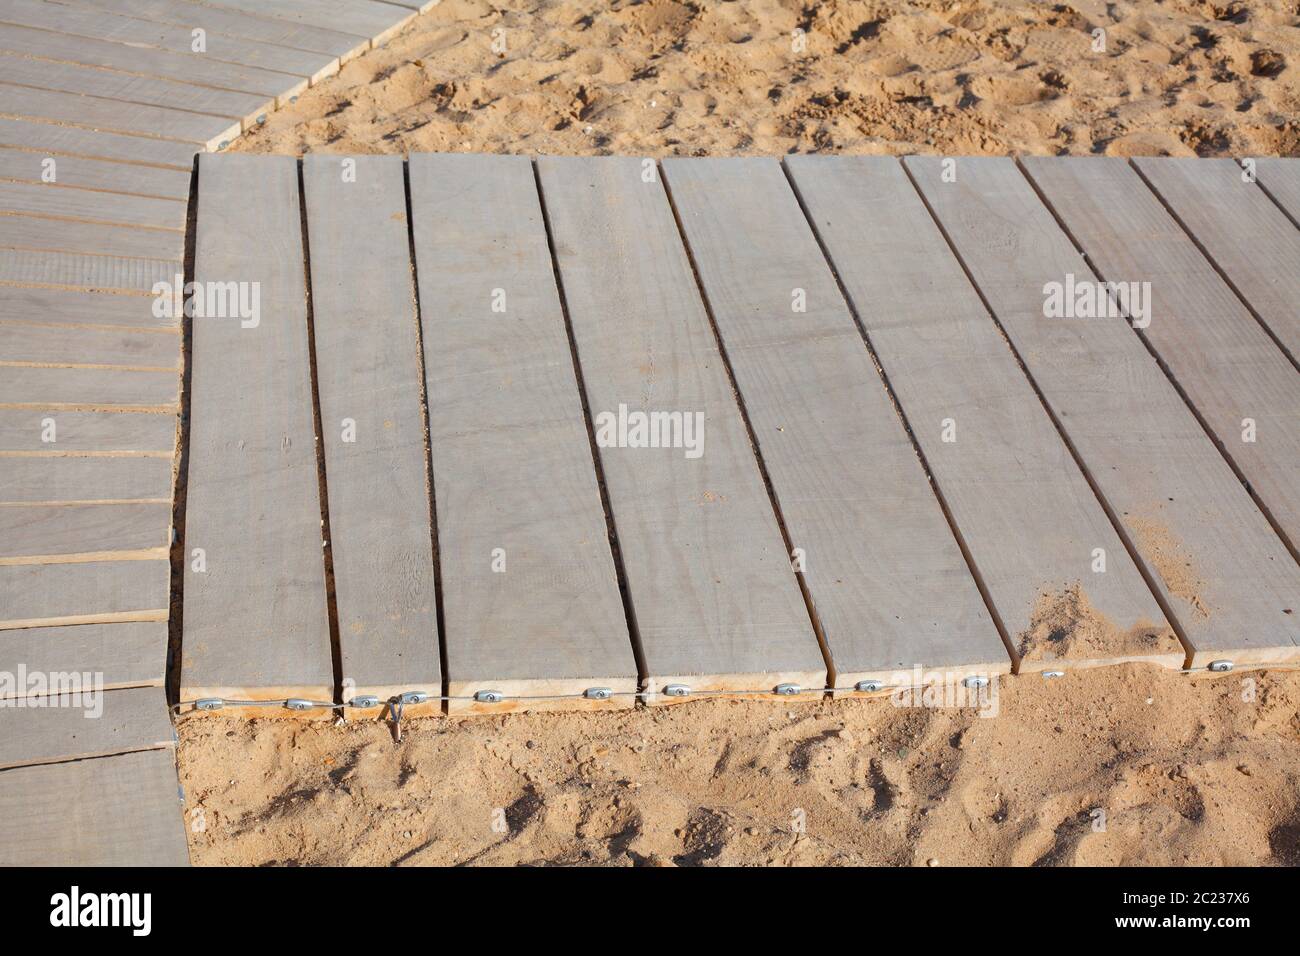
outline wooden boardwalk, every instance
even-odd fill
[[[1252,181],[1222,162],[815,157],[664,160],[426,155],[397,157],[201,157],[196,275],[259,284],[268,307],[256,328],[229,317],[196,319],[186,550],[205,548],[208,567],[185,572],[181,697],[253,700],[272,713],[294,695],[324,702],[422,692],[414,701],[452,713],[658,704],[716,692],[760,696],[869,693],[933,675],[952,680],[1139,661],[1194,670],[1300,660],[1300,572],[1294,545],[1300,378],[1291,349],[1298,229],[1279,199],[1300,174],[1300,160],[1266,165]],[[1240,209],[1269,230],[1270,253],[1253,258]],[[1209,202],[1222,189],[1249,197]]]
[[[221,147],[303,90],[408,23],[429,0],[0,0],[0,864],[184,864],[187,860],[164,683],[168,654],[173,542],[173,469],[181,405],[182,325],[171,312],[154,308],[153,284],[183,275],[194,155]],[[314,494],[316,466],[309,417],[302,436],[303,474]],[[315,669],[320,690],[334,693],[328,648]],[[290,168],[294,236],[298,236],[296,163]],[[319,545],[303,558],[304,574],[319,570]],[[277,397],[269,384],[256,397]]]

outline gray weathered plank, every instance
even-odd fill
[[[20,666],[29,674],[46,675],[43,688],[32,682],[19,687],[16,676],[14,686],[0,688],[0,698],[56,694],[70,690],[70,685],[58,675],[84,674],[99,675],[104,689],[164,685],[169,628],[165,621],[35,628],[0,631],[0,671],[17,676]]]
[[[545,158],[538,161],[542,191],[587,399],[625,571],[630,600],[652,691],[674,681],[700,689],[763,689],[784,681],[824,688],[827,671],[774,514],[666,196],[658,180],[642,181],[642,161],[632,158]],[[686,446],[685,423],[703,417],[702,443],[687,447],[617,447],[609,426],[623,408],[640,414],[679,413],[681,445]]]
[[[423,328],[435,503],[437,508],[449,678],[453,694],[492,688],[516,694],[580,693],[596,683],[623,691],[637,689],[637,669],[624,615],[531,163],[524,157],[421,155],[411,157],[411,198]],[[493,311],[494,289],[503,289],[505,312]],[[633,697],[619,697],[610,705],[629,706]]]
[[[240,135],[241,124],[228,118],[73,94],[0,84],[0,115],[17,119],[36,119],[123,134],[131,134],[189,143],[205,149],[214,149],[221,143]]]
[[[175,444],[176,417],[170,415],[63,411],[52,413],[40,410],[0,409],[0,452],[57,452],[74,454],[87,451],[110,452],[155,452],[169,460]],[[6,491],[22,485],[14,476],[17,466],[12,461],[6,462],[0,484],[0,500]],[[163,484],[150,478],[147,484],[133,483],[134,487],[157,488]],[[53,442],[47,440],[49,420],[54,422]],[[38,480],[43,484],[49,477],[42,475]]]
[[[1142,158],[1134,160],[1137,170],[1189,232],[1200,248],[1288,353],[1294,364],[1300,359],[1300,231],[1234,161],[1225,159]]]
[[[1149,324],[1138,333],[1153,347],[1222,449],[1271,516],[1294,556],[1300,556],[1300,374],[1151,192],[1146,190],[1134,169],[1123,161],[1092,157],[1067,160],[1027,159],[1026,170],[1101,277],[1111,281],[1150,281]],[[1300,268],[1300,258],[1280,266],[1293,274]],[[1289,305],[1293,317],[1297,302]]]
[[[17,505],[0,506],[0,563],[67,563],[73,556],[78,560],[107,560],[123,557],[125,552],[137,556],[148,553],[165,558],[170,541],[171,503],[166,501],[144,503]]]
[[[374,0],[204,0],[208,5],[301,23],[326,23],[333,29],[353,34],[379,42],[394,34],[414,16],[414,11]]]
[[[316,155],[304,158],[303,176],[310,249],[314,332],[343,678],[359,693],[376,693],[385,698],[404,690],[441,688],[432,537],[429,517],[424,425],[419,376],[419,343],[406,220],[405,176],[401,157],[355,157],[355,181],[344,181],[342,159]]]
[[[326,601],[312,404],[297,161],[289,157],[230,155],[201,157],[195,267],[196,280],[257,282],[260,289],[260,323],[248,328],[231,321],[195,321],[193,329],[192,413],[185,548],[205,550],[206,571],[187,566],[184,594],[185,649],[181,682],[183,698],[208,695],[242,697],[331,696],[333,679]]]
[[[104,255],[23,250],[0,250],[0,282],[40,285],[91,290],[112,290],[150,292],[159,281],[171,281],[176,273],[176,263],[172,261]]]
[[[11,866],[188,866],[188,853],[172,748],[43,766],[18,768],[0,773],[0,864]]]
[[[901,668],[969,668],[983,673],[1009,670],[1011,660],[861,336],[777,160],[765,158],[665,160],[663,173],[793,547],[803,553],[803,576],[832,659],[834,686],[847,690],[863,679],[887,679]]]
[[[190,170],[196,147],[192,144],[110,133],[37,121],[0,118],[0,146],[28,150],[42,154],[64,154],[165,167],[186,172]]]
[[[155,314],[155,298],[150,295],[122,295],[103,292],[9,286],[0,286],[0,321],[84,326],[99,325],[121,328],[176,329],[179,323],[164,308],[161,315]],[[174,274],[168,281],[175,282]]]
[[[164,557],[154,560],[0,566],[0,630],[85,623],[129,621],[162,621],[167,619],[170,587],[170,563]]]
[[[103,10],[88,10],[43,0],[5,0],[4,22],[56,32],[63,35],[112,41],[135,47],[145,46],[185,54],[195,53],[193,30],[163,22],[122,16]],[[205,33],[202,57],[209,60],[255,67],[268,71],[312,79],[328,75],[327,65],[334,61],[337,70],[336,58],[280,46],[270,45],[252,39],[228,37],[217,32]]]
[[[1060,666],[1064,657],[1071,666],[1127,660],[1150,660],[1180,668],[1186,654],[1081,471],[897,160],[884,157],[800,157],[785,159],[796,189],[866,332],[1010,641],[1021,658],[1020,670]],[[1103,550],[1105,565],[1097,565],[1097,548]]]
[[[7,212],[100,223],[151,228],[174,233],[169,237],[176,246],[183,246],[183,234],[186,222],[186,204],[176,201],[28,183],[0,182],[0,213]],[[114,247],[107,247],[99,251],[123,254]]]
[[[180,378],[178,373],[124,370],[105,368],[70,368],[0,364],[0,405],[43,406],[59,407],[82,406],[97,408],[146,408],[157,409],[174,406],[179,398]]]
[[[72,328],[0,322],[0,361],[63,364],[84,364],[126,366],[137,368],[180,370],[180,337],[176,335],[107,328]]]
[[[1158,365],[1123,319],[1048,319],[1043,314],[1047,283],[1063,283],[1068,275],[1090,281],[1095,277],[1011,159],[960,158],[955,182],[944,182],[941,159],[914,157],[905,162],[1069,440],[1076,449],[1113,515],[1119,516],[1126,539],[1157,591],[1167,616],[1195,649],[1190,665],[1201,666],[1218,657],[1257,662],[1291,659],[1300,654],[1300,621],[1285,612],[1300,603],[1300,570]]]
[[[135,456],[79,456],[67,455],[6,456],[0,459],[0,502],[24,502],[169,501],[172,490],[171,455]],[[27,415],[26,429],[36,435],[34,442],[43,451],[54,449],[66,450],[77,443],[78,419],[98,417],[97,425],[106,419],[127,426],[136,422],[164,424],[167,430],[156,429],[153,434],[137,432],[146,435],[138,444],[154,444],[169,450],[174,438],[175,421],[171,416],[133,414],[63,412],[19,412],[8,410],[0,415]],[[45,429],[41,422],[46,419],[53,420],[57,442],[43,445],[39,437]],[[88,437],[85,442],[99,448],[108,443],[97,437]],[[87,422],[84,428],[91,429],[95,426]]]
[[[359,36],[312,25],[222,9],[189,0],[77,0],[78,5],[106,10],[132,17],[202,29],[236,38],[243,38],[341,57],[353,52],[364,40]]]
[[[144,46],[130,45],[81,36],[72,36],[0,22],[0,49],[28,56],[111,69],[240,92],[264,95],[270,103],[283,101],[307,88],[307,79],[261,69],[216,61],[199,54],[181,53]]]
[[[155,687],[132,688],[106,691],[96,688],[92,674],[89,684],[78,680],[70,682],[71,693],[62,697],[22,696],[0,708],[0,771],[18,767],[110,756],[116,754],[174,748],[175,738],[163,689]]]
[[[179,269],[183,255],[183,238],[181,234],[169,231],[122,226],[101,225],[65,219],[55,219],[0,213],[0,248],[91,255],[98,254],[110,249],[119,255],[164,260],[174,260],[173,269]]]
[[[19,182],[41,183],[48,169],[54,176],[54,186],[84,189],[166,198],[184,204],[188,199],[190,184],[190,172],[72,156],[51,157],[39,152],[0,148],[0,179]]]
[[[0,52],[0,81],[25,87],[91,96],[175,110],[186,110],[233,120],[250,120],[267,109],[269,100],[265,95],[238,92],[79,64],[32,58],[8,52]]]
[[[1279,207],[1300,227],[1300,158],[1289,158],[1269,157],[1255,159],[1257,184],[1265,190]]]

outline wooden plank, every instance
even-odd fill
[[[149,686],[161,687],[164,683],[168,638],[168,625],[162,621],[115,624],[95,624],[0,631],[0,670],[16,676],[22,667],[28,674],[57,675],[84,673],[99,675],[104,689]],[[43,685],[33,682],[20,684],[15,677],[12,686],[0,687],[0,698],[56,694],[68,687],[58,676],[46,676]]]
[[[155,300],[152,295],[122,295],[102,292],[9,286],[0,286],[0,321],[80,326],[102,325],[123,328],[158,329],[178,329],[177,319],[168,314],[156,315],[154,311]]]
[[[531,165],[524,157],[421,155],[411,157],[411,198],[424,337],[435,501],[437,510],[450,693],[461,696],[492,688],[510,695],[582,694],[590,686],[606,686],[621,692],[637,690],[637,669],[619,592],[574,370]],[[591,706],[590,701],[529,701],[533,707]],[[494,289],[504,289],[506,312],[492,311]],[[597,706],[630,707],[635,698],[622,695]],[[485,709],[452,700],[450,711]],[[489,709],[518,708],[519,701]]]
[[[107,691],[95,689],[93,675],[83,671],[83,680],[70,681],[73,692],[62,697],[21,697],[0,708],[0,770],[158,749],[172,750],[175,745],[175,735],[170,719],[165,695],[161,688],[135,688]]]
[[[373,693],[385,698],[413,689],[438,690],[442,686],[419,367],[419,341],[411,274],[403,161],[397,157],[355,157],[355,181],[344,182],[339,157],[309,156],[304,159],[303,176],[309,234],[315,350],[328,491],[331,538],[343,676],[357,693]]]
[[[1300,158],[1261,157],[1255,160],[1257,183],[1288,216],[1300,228]]]
[[[190,177],[188,172],[77,157],[48,157],[40,153],[0,148],[0,179],[18,182],[42,182],[48,168],[56,180],[50,184],[62,188],[85,189],[166,198],[184,203],[189,199]],[[54,160],[52,168],[48,162]]]
[[[0,405],[64,407],[161,409],[175,406],[179,396],[180,376],[174,372],[145,372],[104,368],[70,368],[0,364]]]
[[[52,414],[38,410],[0,409],[0,452],[48,453],[52,451],[67,455],[90,451],[117,454],[150,452],[169,460],[175,444],[176,417],[168,415],[61,411]],[[14,477],[16,464],[11,461],[5,463],[0,489],[13,489],[23,484]],[[46,439],[49,420],[54,422],[53,443]],[[149,489],[162,486],[156,480],[142,486]],[[0,499],[9,492],[0,490]]]
[[[0,248],[91,255],[99,254],[110,249],[121,255],[174,261],[173,269],[178,269],[183,255],[183,237],[175,232],[134,227],[101,225],[62,219],[52,219],[0,213]]]
[[[0,118],[0,146],[33,151],[43,155],[64,154],[160,166],[188,172],[197,149],[191,144],[109,133],[43,122]]]
[[[597,430],[600,459],[651,691],[675,682],[702,689],[762,690],[786,681],[817,689],[825,687],[826,667],[774,514],[666,196],[658,181],[642,182],[640,159],[545,158],[538,160],[538,171],[590,415]],[[616,447],[608,426],[621,412],[680,414],[679,444],[686,445],[685,422],[704,421],[690,447]]]
[[[1066,161],[1030,159],[1026,171],[1088,258],[1097,276],[1110,281],[1146,281],[1150,282],[1149,324],[1138,333],[1151,345],[1231,463],[1247,483],[1296,558],[1300,562],[1300,432],[1300,375],[1295,367],[1204,258],[1196,246],[1126,162],[1092,157]],[[1286,270],[1294,274],[1300,260],[1294,260]]]
[[[845,690],[868,678],[896,685],[899,669],[957,669],[969,673],[1007,672],[1012,662],[837,285],[777,160],[762,158],[665,160],[664,176],[792,545],[803,555],[803,576],[833,663],[832,686]]]
[[[1134,161],[1140,175],[1190,234],[1199,248],[1289,355],[1293,364],[1300,360],[1300,273],[1300,231],[1255,183],[1248,180],[1243,169],[1230,159],[1141,158]]]
[[[0,250],[0,282],[28,284],[69,288],[149,292],[159,282],[173,280],[176,269],[175,262],[155,259],[22,250]]]
[[[333,676],[326,599],[310,373],[297,161],[291,158],[230,155],[201,157],[195,280],[257,282],[260,289],[261,322],[246,329],[239,322],[195,321],[193,331],[192,412],[185,547],[205,549],[206,571],[196,572],[188,565],[184,591],[184,650],[181,697],[333,697]]]
[[[0,323],[0,362],[22,362],[55,364],[108,365],[138,368],[180,370],[180,337],[175,335],[108,328],[88,328],[70,329],[65,327],[28,325],[17,323]]]
[[[119,43],[81,36],[73,36],[31,28],[0,21],[0,49],[44,59],[93,66],[239,92],[262,95],[275,102],[286,101],[307,87],[307,80],[280,73],[216,61],[201,55]]]
[[[126,17],[102,10],[88,10],[43,0],[6,0],[3,16],[5,22],[55,32],[64,35],[112,41],[135,47],[145,46],[185,54],[199,53],[204,59],[259,68],[266,71],[313,79],[337,70],[337,58],[263,43],[252,39],[228,37],[218,33],[204,34],[204,50],[195,52],[193,30],[163,22]],[[326,69],[331,62],[335,63],[333,71]]]
[[[171,503],[165,501],[144,503],[19,505],[0,506],[0,564],[69,563],[73,561],[136,559],[146,556],[166,558],[171,534]]]
[[[66,218],[87,222],[144,227],[176,233],[169,238],[177,245],[182,247],[186,219],[186,204],[175,201],[34,184],[0,182],[0,212],[18,213],[54,218]],[[120,252],[115,247],[100,251]]]
[[[77,0],[77,4],[153,21],[176,24],[190,28],[199,28],[237,38],[243,38],[341,57],[353,52],[364,41],[361,37],[305,23],[298,23],[247,13],[225,10],[186,0]]]
[[[204,0],[209,6],[252,13],[298,23],[328,23],[330,28],[370,39],[379,44],[398,31],[414,16],[414,12],[371,0]]]
[[[221,143],[238,136],[242,128],[240,123],[226,118],[67,93],[40,90],[0,84],[0,115],[16,119],[37,119],[79,126],[84,128],[184,142],[206,149],[215,149]]]
[[[77,456],[73,453],[66,455],[7,456],[0,460],[0,502],[26,502],[169,501],[172,493],[172,464],[169,455],[146,457],[117,455]],[[40,445],[41,450],[68,448],[70,429],[75,442],[78,426],[75,420],[95,417],[128,425],[136,422],[166,425],[169,440],[176,425],[172,416],[66,412],[49,414],[5,412],[9,415],[26,414],[29,420],[28,429],[39,435],[44,429],[40,423],[43,417],[55,422],[57,443]],[[161,444],[165,435],[150,435],[139,443]],[[97,447],[104,443],[99,438],[86,438]]]
[[[187,866],[188,853],[173,754],[169,748],[91,760],[10,770],[0,773],[0,864],[13,866]]]
[[[170,566],[165,557],[155,560],[0,566],[0,630],[37,627],[131,621],[165,621],[168,613],[170,585]]]
[[[1251,664],[1297,658],[1300,624],[1291,610],[1300,602],[1300,571],[1212,442],[1137,337],[1122,319],[1049,319],[1044,316],[1045,288],[1071,275],[1090,282],[1096,278],[1011,159],[961,158],[955,182],[944,182],[942,159],[915,157],[905,161],[916,182],[1093,481],[1170,620],[1194,650],[1188,665],[1200,667],[1219,657]]]
[[[786,158],[793,183],[866,332],[992,604],[1025,671],[1140,660],[1181,668],[1185,653],[1111,523],[898,161],[887,157],[800,157]],[[749,192],[739,181],[732,188],[739,200]],[[1105,565],[1097,565],[1097,548],[1103,549]]]
[[[234,120],[249,120],[268,109],[267,96],[219,89],[149,76],[141,76],[109,69],[28,57],[0,51],[0,81],[25,87],[93,96],[110,100],[188,111]]]

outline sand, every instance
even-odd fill
[[[180,722],[180,758],[194,862],[201,864],[1104,864],[1300,864],[1300,672],[1277,671],[1192,678],[1148,665],[1125,665],[1047,679],[1031,674],[1001,681],[996,714],[893,706],[888,699],[814,703],[711,701],[603,714],[547,714],[410,721],[399,745],[385,724],[195,717]],[[1030,3],[755,0],[744,2],[445,1],[387,44],[358,59],[234,145],[235,150],[287,153],[449,151],[659,155],[780,154],[788,152],[1170,155],[1296,155],[1300,149],[1300,10],[1294,2]],[[1114,636],[1081,594],[1044,593],[1025,650],[1066,659]],[[1165,557],[1160,572],[1175,594],[1207,614],[1190,560],[1152,524],[1145,533]],[[1105,52],[1092,51],[1094,27],[1105,30]],[[1169,636],[1133,632],[1141,647]]]
[[[458,151],[552,154],[714,155],[830,151],[882,153],[1181,155],[1294,155],[1300,152],[1300,12],[1294,0],[1032,3],[1009,0],[871,2],[791,0],[607,2],[603,0],[445,0],[399,36],[352,63],[235,145],[235,149],[284,153]],[[1104,30],[1105,52],[1093,52],[1094,29]]]
[[[764,864],[1013,865],[1050,864],[1300,864],[1300,673],[1275,672],[1192,678],[1145,664],[1072,672],[1051,681],[1031,674],[1004,680],[991,718],[969,709],[902,708],[885,699],[803,704],[705,701],[621,713],[524,715],[410,721],[398,745],[385,725],[195,717],[182,720],[180,756],[193,860],[199,864],[572,864],[617,865]]]

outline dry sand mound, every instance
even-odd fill
[[[278,152],[486,151],[511,153],[681,155],[846,151],[858,153],[1296,155],[1300,150],[1300,10],[1293,0],[1027,3],[1022,0],[819,0],[699,0],[512,0],[445,0],[385,47],[355,61],[241,142],[237,149]],[[1094,51],[1094,30],[1104,30],[1105,52]]]

